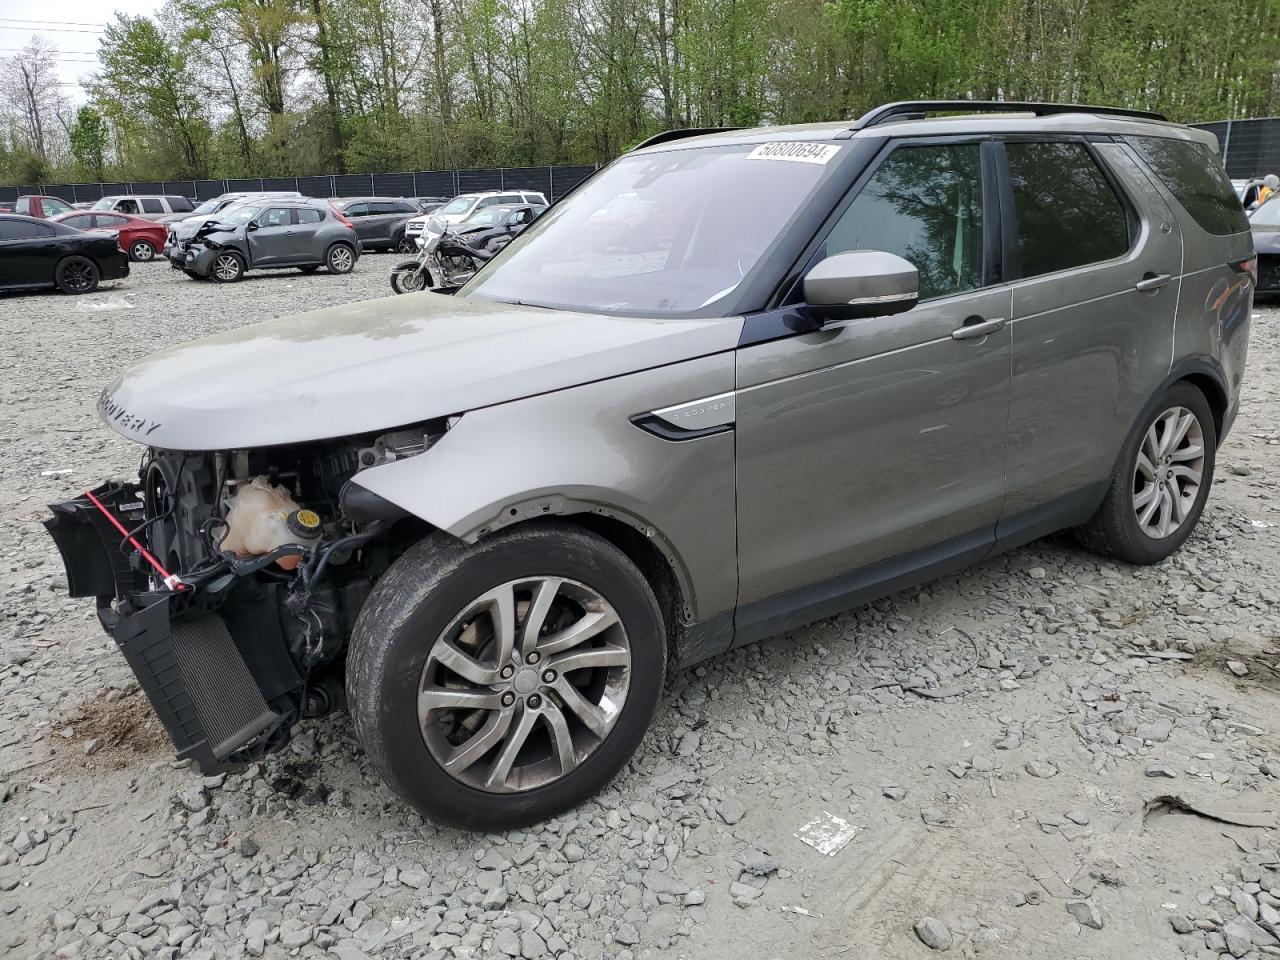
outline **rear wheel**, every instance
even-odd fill
[[[55,270],[55,281],[58,289],[65,293],[74,295],[91,293],[97,288],[100,274],[96,263],[84,256],[71,256],[60,262]]]
[[[463,827],[496,830],[539,821],[576,805],[600,789],[629,758],[641,740],[656,707],[666,664],[666,633],[654,594],[635,564],[606,540],[570,526],[547,525],[495,535],[473,547],[439,534],[429,537],[398,559],[378,583],[360,615],[348,652],[347,690],[357,734],[382,778],[403,798],[433,819]]]
[[[246,268],[244,259],[237,253],[230,251],[224,251],[217,254],[212,263],[210,275],[216,282],[227,283],[239,281],[243,276]]]
[[[139,262],[145,262],[153,260],[156,255],[156,249],[148,240],[137,240],[130,247],[130,256],[132,260]]]
[[[355,254],[352,248],[342,243],[336,243],[330,247],[326,255],[326,265],[330,273],[341,274],[350,273],[354,267],[355,259]]]
[[[1217,443],[1213,414],[1201,390],[1185,381],[1171,385],[1134,435],[1128,439],[1104,502],[1092,519],[1076,531],[1079,541],[1089,549],[1135,564],[1153,564],[1175,552],[1191,534],[1201,515],[1212,483]]]
[[[401,253],[410,254],[415,252],[417,248],[414,240],[405,234],[400,234],[394,244],[394,251]]]

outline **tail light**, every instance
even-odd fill
[[[1234,271],[1240,273],[1247,274],[1256,285],[1258,277],[1258,257],[1255,255],[1245,259],[1237,261],[1229,262],[1228,266]]]
[[[355,226],[353,222],[345,216],[343,212],[335,205],[331,203],[330,205],[334,212],[336,219],[345,226],[354,230]]]

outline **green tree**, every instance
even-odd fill
[[[108,144],[108,130],[106,122],[100,113],[91,106],[82,106],[77,113],[76,121],[69,134],[71,151],[81,174],[90,180],[99,181],[104,180],[104,162]]]

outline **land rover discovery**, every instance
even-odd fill
[[[124,371],[99,398],[110,427],[147,448],[137,483],[108,483],[53,508],[48,525],[64,556],[72,595],[91,597],[178,749],[208,771],[281,748],[300,719],[345,703],[370,761],[392,789],[431,818],[480,829],[536,822],[578,803],[608,781],[632,756],[656,708],[665,671],[809,622],[1067,527],[1095,551],[1134,564],[1161,562],[1191,535],[1211,490],[1216,450],[1235,419],[1247,348],[1254,267],[1250,230],[1210,135],[1146,114],[1074,105],[941,102],[884,105],[854,122],[658,135],[607,166],[548,210],[454,296],[427,292],[330,308],[234,330],[162,351]],[[626,194],[628,217],[594,216]]]

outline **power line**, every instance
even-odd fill
[[[0,16],[0,20],[10,22],[32,24],[49,24],[73,26],[105,26],[108,24],[101,22],[89,22],[50,20],[42,19],[38,20]]]
[[[38,33],[49,32],[66,32],[92,34],[100,34],[105,32],[105,28],[101,29],[90,29],[74,27],[44,27],[13,25],[5,23],[0,23],[0,30],[21,30],[30,31]]]

